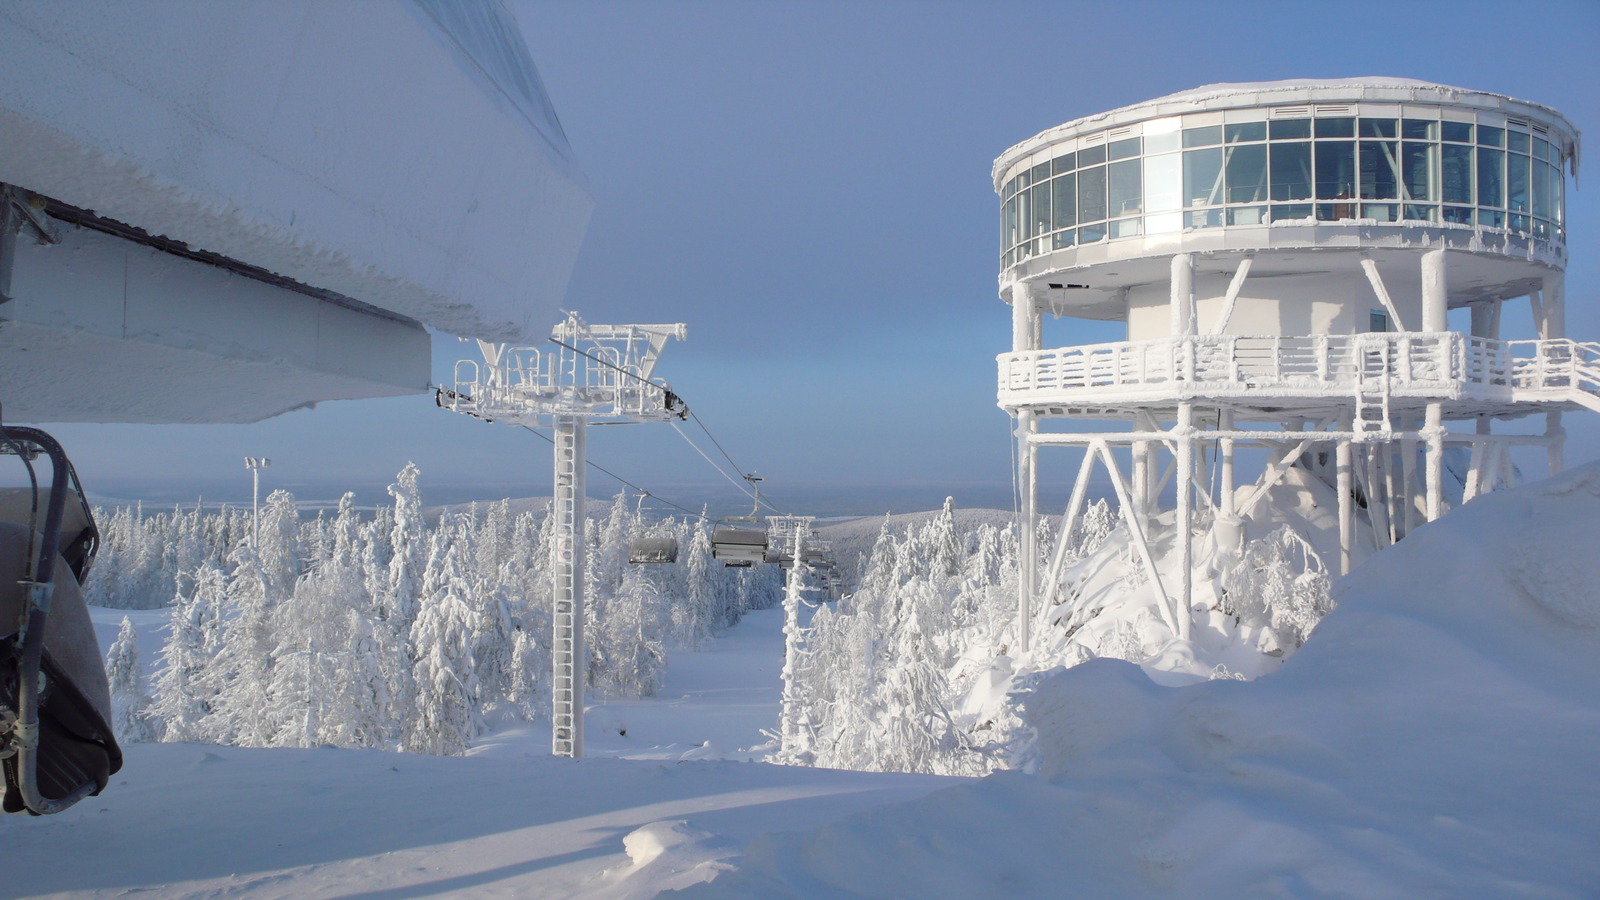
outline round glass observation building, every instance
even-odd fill
[[[1192,611],[1213,601],[1208,572],[1271,523],[1294,525],[1338,573],[1472,497],[1516,482],[1513,452],[1542,449],[1552,471],[1562,468],[1563,412],[1600,409],[1600,347],[1565,335],[1566,175],[1578,167],[1579,134],[1561,113],[1536,103],[1409,79],[1361,78],[1211,85],[1079,119],[1040,133],[1002,153],[991,172],[1001,208],[1000,296],[1012,306],[1012,349],[998,356],[998,404],[1015,417],[1023,514],[1019,626],[1026,647],[1031,610],[1049,608],[1058,585],[1034,572],[1039,450],[1049,447],[1083,450],[1064,525],[1070,537],[1096,466],[1105,468],[1172,632],[1186,637]],[[1126,323],[1125,340],[1048,347],[1042,325],[1046,314]],[[1533,325],[1502,328],[1502,308],[1526,301]],[[1545,432],[1496,431],[1495,423],[1544,415]],[[1192,541],[1209,533],[1215,559],[1196,570]],[[1299,491],[1301,510],[1273,509],[1267,498]]]

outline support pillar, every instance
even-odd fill
[[[584,556],[582,538],[586,458],[586,417],[560,414],[554,417],[554,494],[551,514],[555,516],[552,558],[553,588],[553,658],[552,755],[579,758],[583,757],[583,710],[587,656],[584,640]]]
[[[1340,559],[1340,576],[1348,575],[1352,567],[1352,553],[1354,538],[1354,517],[1352,455],[1351,441],[1342,437],[1336,444],[1336,485],[1338,504]],[[1341,427],[1348,432],[1351,426],[1347,423]]]
[[[1442,487],[1444,436],[1446,432],[1442,420],[1442,404],[1434,402],[1427,404],[1425,426],[1422,433],[1426,441],[1426,515],[1428,522],[1436,521],[1443,513]]]
[[[1180,253],[1173,256],[1170,263],[1171,280],[1170,297],[1171,333],[1176,336],[1196,334],[1195,296],[1194,284],[1195,276],[1195,261],[1192,254]]]
[[[1431,250],[1423,254],[1421,263],[1422,295],[1422,332],[1443,332],[1448,330],[1447,312],[1448,290],[1445,250]]]
[[[1173,430],[1176,438],[1176,500],[1175,521],[1179,554],[1180,573],[1178,622],[1179,638],[1188,639],[1191,629],[1193,589],[1193,554],[1192,527],[1194,467],[1193,462],[1194,435],[1192,403],[1179,403],[1177,424]]]
[[[1545,325],[1541,337],[1545,339],[1560,339],[1565,337],[1564,278],[1564,272],[1554,271],[1544,277],[1541,291]]]
[[[1020,652],[1027,653],[1031,642],[1031,608],[1037,585],[1038,550],[1037,545],[1037,480],[1036,476],[1037,448],[1029,438],[1038,430],[1033,410],[1019,411],[1016,438],[1019,444],[1019,470],[1021,533],[1021,568],[1019,582],[1017,638]]]
[[[1231,438],[1219,438],[1220,472],[1219,498],[1215,529],[1219,546],[1235,556],[1241,552],[1243,543],[1242,524],[1236,513],[1236,478],[1235,441]],[[1229,432],[1234,429],[1234,412],[1225,408],[1219,411],[1218,431]]]
[[[1564,444],[1566,433],[1562,425],[1562,411],[1553,411],[1546,414],[1546,428],[1545,435],[1549,440],[1547,446],[1549,475],[1553,476],[1564,469]]]

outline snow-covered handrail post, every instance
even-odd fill
[[[611,423],[661,421],[687,416],[687,410],[663,381],[653,378],[653,368],[667,340],[686,338],[686,325],[589,325],[573,312],[552,330],[550,349],[478,342],[485,363],[469,367],[475,379],[438,390],[438,405],[479,418],[524,427],[550,426],[553,430],[554,472],[552,575],[553,607],[553,657],[552,754],[577,758],[583,756],[583,709],[587,653],[584,642],[585,552],[583,541],[587,425],[592,419]],[[457,374],[470,370],[463,363],[457,366]]]
[[[806,571],[803,541],[814,520],[812,516],[772,516],[768,518],[768,532],[774,536],[779,558],[792,553],[784,598],[784,613],[785,656],[782,672],[782,693],[780,717],[780,756],[786,759],[799,752],[799,701],[797,680],[801,632],[799,621],[799,608]]]

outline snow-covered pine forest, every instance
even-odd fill
[[[543,510],[513,513],[510,501],[443,511],[431,527],[425,519],[417,468],[407,465],[388,489],[394,503],[362,512],[347,493],[332,514],[304,520],[291,494],[275,490],[261,506],[259,539],[253,546],[251,510],[200,508],[146,516],[137,507],[98,511],[103,544],[85,589],[91,605],[125,609],[171,608],[165,643],[158,648],[141,648],[127,620],[107,656],[118,731],[123,741],[196,741],[258,747],[368,747],[436,754],[459,754],[485,727],[511,719],[548,718],[550,701],[550,533]],[[703,518],[648,521],[626,495],[619,494],[604,515],[587,519],[589,680],[595,695],[612,698],[650,696],[663,681],[667,646],[693,647],[779,596],[772,568],[728,569],[712,560],[709,525]],[[647,531],[673,534],[683,549],[675,564],[629,565],[628,542]]]
[[[1014,526],[985,523],[962,529],[949,499],[937,516],[896,530],[886,517],[853,591],[836,604],[818,607],[801,635],[795,678],[797,739],[778,756],[781,761],[848,769],[978,776],[997,769],[1031,767],[1034,736],[1018,716],[1010,692],[1027,690],[1041,673],[1103,657],[1134,662],[1172,682],[1251,677],[1273,670],[1302,643],[1332,606],[1327,569],[1310,544],[1286,525],[1253,540],[1219,574],[1219,596],[1192,640],[1181,641],[1158,619],[1124,522],[1102,501],[1091,506],[1061,554],[1064,589],[1036,617],[1031,652],[1017,653],[1015,627],[1019,543]],[[1046,520],[1039,547],[1042,570],[1056,556],[1059,520]]]

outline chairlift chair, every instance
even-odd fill
[[[767,561],[769,541],[766,529],[760,524],[758,516],[760,501],[759,479],[752,474],[745,476],[745,480],[755,486],[754,502],[750,516],[731,517],[719,521],[712,534],[712,544],[713,556],[730,567],[744,567]]]
[[[668,564],[677,562],[679,547],[676,537],[669,535],[647,535],[631,540],[629,546],[629,563],[634,564]]]
[[[59,444],[47,433],[30,427],[0,426],[0,452],[18,454],[28,461],[42,453],[52,461],[52,479],[48,494],[35,486],[0,491],[0,766],[4,772],[3,812],[42,815],[62,811],[84,797],[99,793],[122,765],[122,756],[110,726],[111,704],[103,660],[80,589],[98,545],[98,531],[76,475]]]

